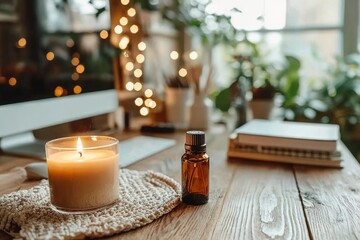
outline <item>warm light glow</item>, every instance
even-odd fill
[[[71,77],[73,81],[77,81],[79,78],[79,74],[75,72],[75,73],[72,74]]]
[[[177,51],[172,51],[170,54],[170,58],[173,60],[175,60],[179,58],[179,55]]]
[[[80,59],[77,57],[73,57],[71,61],[71,63],[73,66],[77,66],[80,62]]]
[[[125,50],[128,45],[130,41],[128,37],[126,36],[125,36],[120,40],[119,44],[119,48]]]
[[[131,0],[121,0],[121,4],[126,5],[128,5],[130,1]]]
[[[78,85],[77,85],[73,88],[73,92],[76,94],[80,94],[82,91],[82,87]]]
[[[80,158],[83,154],[83,145],[81,140],[80,137],[78,137],[77,142],[77,147],[76,145],[77,151],[80,155]]]
[[[120,24],[124,26],[128,24],[128,19],[125,17],[121,17],[119,21]]]
[[[145,101],[145,105],[146,107],[150,107],[151,103],[153,100],[151,99],[146,99]]]
[[[136,91],[140,91],[142,88],[142,84],[140,82],[136,82],[134,85],[134,90]]]
[[[195,51],[191,51],[189,54],[189,58],[192,60],[196,60],[198,57],[198,53]]]
[[[10,86],[15,86],[17,83],[17,81],[15,77],[11,77],[8,82]]]
[[[135,104],[136,106],[140,106],[143,105],[143,101],[144,102],[142,98],[139,97],[135,99]]]
[[[136,15],[136,10],[133,8],[129,8],[127,12],[128,16],[133,17]]]
[[[104,30],[102,30],[99,35],[100,35],[100,38],[105,39],[107,39],[109,34],[108,35],[108,31]]]
[[[27,42],[25,38],[20,38],[17,43],[18,47],[20,48],[24,48],[26,46]]]
[[[63,95],[64,91],[64,90],[61,86],[57,86],[54,91],[54,95],[57,97],[59,97]]]
[[[149,98],[153,95],[153,91],[150,89],[146,89],[144,93],[145,96]]]
[[[181,68],[178,72],[179,76],[184,77],[187,75],[187,70],[185,68]]]
[[[66,42],[66,46],[69,48],[73,47],[75,43],[74,42],[72,39],[68,39]]]
[[[2,84],[6,83],[6,78],[4,76],[0,76],[0,83]]]
[[[143,116],[147,116],[149,113],[149,109],[146,107],[142,107],[140,110],[140,114]]]
[[[145,60],[145,58],[143,54],[138,54],[136,57],[136,61],[139,63],[143,63]]]
[[[154,109],[157,105],[155,101],[153,100],[152,100],[149,105],[150,108]]]
[[[128,82],[125,87],[126,87],[127,90],[130,91],[134,90],[134,84],[132,82]]]
[[[114,32],[117,34],[121,34],[123,32],[123,28],[119,25],[117,25],[116,27],[115,25]]]
[[[130,32],[134,34],[137,33],[139,29],[137,25],[132,25],[130,28]]]
[[[156,106],[156,102],[155,101],[151,99],[147,99],[145,102],[145,106],[151,108],[155,108]]]
[[[80,64],[77,66],[76,67],[76,72],[80,74],[82,74],[85,70],[85,69],[84,65]]]
[[[134,75],[136,78],[140,78],[142,75],[143,74],[141,69],[135,69],[134,71]]]
[[[48,52],[46,55],[46,59],[49,61],[50,61],[54,60],[55,56],[56,55],[52,52]]]
[[[127,62],[125,66],[126,70],[128,71],[132,71],[134,68],[134,64],[131,62]]]
[[[138,45],[138,49],[141,51],[144,51],[146,48],[146,44],[144,42],[140,42]]]

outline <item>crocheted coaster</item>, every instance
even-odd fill
[[[180,203],[180,186],[176,181],[160,173],[156,173],[151,171],[142,172],[133,170],[121,169],[119,175],[120,201],[116,204],[110,207],[90,213],[78,215],[61,214],[50,209],[48,180],[43,180],[39,185],[27,190],[23,190],[4,195],[0,197],[0,229],[5,231],[15,237],[21,237],[29,239],[58,239],[81,238],[90,237],[90,238],[106,236],[137,228],[153,221],[163,215],[169,212]]]

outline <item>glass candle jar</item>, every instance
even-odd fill
[[[48,175],[51,205],[54,210],[65,213],[82,213],[92,211],[114,204],[119,198],[119,181],[118,144],[118,140],[114,138],[106,136],[81,136],[79,137],[69,137],[57,139],[47,142],[45,146],[46,150],[46,157],[48,169]]]

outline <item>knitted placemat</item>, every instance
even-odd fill
[[[149,223],[169,212],[180,203],[180,186],[176,181],[160,173],[149,171],[144,172],[125,169],[121,169],[119,175],[120,201],[111,207],[100,210],[90,213],[77,215],[71,214],[62,214],[54,211],[50,208],[48,180],[44,180],[37,186],[27,190],[22,190],[1,196],[0,199],[0,229],[5,231],[15,237],[20,237],[28,239],[65,239],[90,237],[91,238],[107,236],[137,228]]]

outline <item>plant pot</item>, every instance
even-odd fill
[[[254,99],[249,102],[252,113],[253,118],[256,119],[269,119],[271,115],[274,105],[274,100],[273,98],[271,99]]]
[[[178,129],[187,129],[189,122],[189,111],[192,104],[192,92],[190,88],[171,88],[167,87],[165,90],[165,96],[166,116],[167,122],[172,123]]]
[[[208,129],[208,128],[210,124],[212,108],[212,104],[211,100],[207,97],[205,93],[198,93],[194,95],[194,100],[192,105],[190,108],[190,115],[189,124],[188,128],[195,130],[197,129],[204,130]]]

